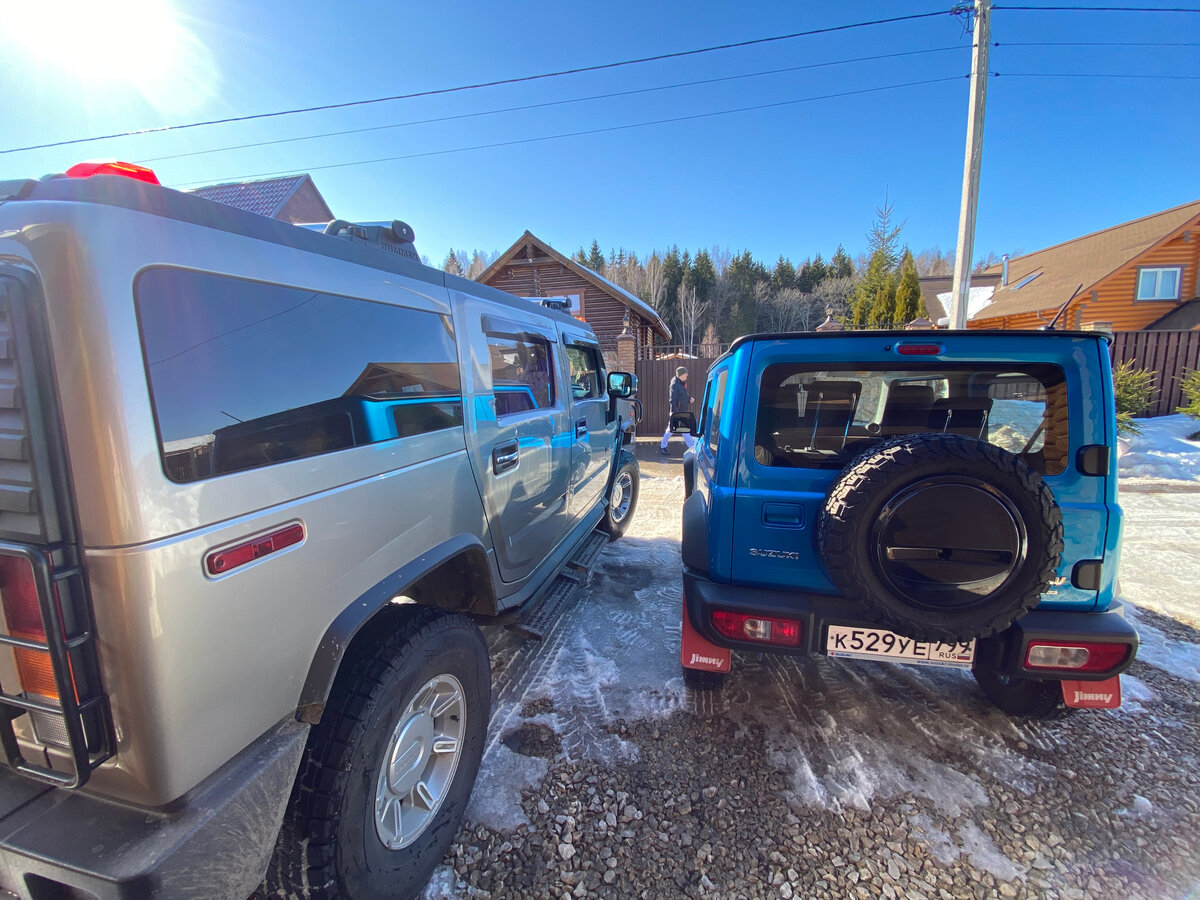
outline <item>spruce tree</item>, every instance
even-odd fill
[[[901,275],[896,291],[893,321],[898,324],[906,324],[921,316],[926,316],[927,313],[922,295],[914,257],[910,250],[906,249],[901,266]]]
[[[796,270],[791,261],[780,254],[771,277],[771,286],[774,293],[787,289],[794,289],[796,285]]]
[[[685,281],[688,287],[695,289],[698,300],[705,302],[710,299],[717,277],[715,267],[708,251],[704,250],[698,250],[685,276]]]
[[[598,244],[598,241],[594,239],[589,252],[586,266],[599,274],[603,273],[605,266],[605,258],[603,253]]]
[[[463,275],[463,270],[460,261],[452,247],[443,263],[442,268],[445,272],[457,275]]]

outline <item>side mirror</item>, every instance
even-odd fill
[[[627,399],[637,392],[637,380],[636,375],[626,372],[617,372],[608,373],[608,392],[611,397],[619,399]]]
[[[688,434],[694,436],[698,436],[696,417],[691,411],[671,414],[669,422],[670,430],[671,434]]]

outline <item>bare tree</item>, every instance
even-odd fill
[[[810,331],[823,321],[825,314],[815,293],[804,293],[795,288],[783,288],[773,292],[763,290],[767,285],[760,285],[755,289],[758,295],[759,327],[775,332]]]
[[[852,278],[833,278],[822,281],[814,290],[815,310],[819,311],[822,320],[827,310],[831,310],[834,318],[845,317],[850,309],[850,299],[854,292],[856,280]]]
[[[653,252],[646,262],[644,269],[644,282],[645,294],[639,294],[647,299],[651,306],[657,311],[661,311],[663,302],[665,298],[665,280],[663,272],[663,261],[657,252]]]
[[[732,260],[733,256],[729,249],[713,245],[710,254],[714,268],[718,276],[724,273],[726,269]]]
[[[677,290],[678,306],[681,325],[680,343],[688,353],[694,353],[696,336],[701,320],[708,308],[708,302],[699,300],[694,287],[689,288],[682,282]]]
[[[943,276],[952,274],[955,254],[953,250],[944,253],[939,246],[926,249],[915,255],[915,262],[919,276]]]

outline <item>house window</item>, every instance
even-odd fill
[[[1139,270],[1136,300],[1177,300],[1180,296],[1181,267],[1171,267],[1169,268],[1144,268]]]

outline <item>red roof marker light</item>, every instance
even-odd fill
[[[130,178],[155,185],[160,185],[160,181],[152,170],[144,166],[118,161],[82,162],[69,168],[65,174],[69,177],[78,178],[86,178],[98,175],[116,175]]]

